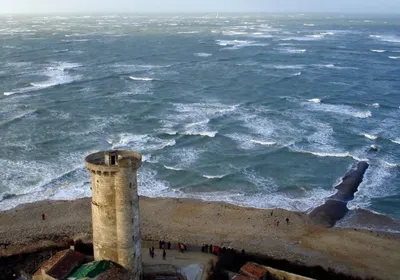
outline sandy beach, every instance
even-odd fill
[[[313,225],[307,214],[279,209],[263,209],[245,208],[223,203],[171,198],[154,198],[140,197],[142,236],[143,240],[161,240],[181,241],[191,244],[211,243],[217,245],[246,250],[309,265],[320,265],[326,268],[332,268],[338,271],[362,277],[375,277],[381,279],[400,279],[400,234],[348,228],[326,228]],[[70,239],[80,239],[91,242],[91,217],[90,198],[71,201],[43,201],[25,205],[0,213],[0,232],[1,256],[29,251],[35,248]],[[42,220],[41,215],[46,212],[46,220]],[[288,217],[289,223],[285,222]]]

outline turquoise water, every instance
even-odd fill
[[[350,208],[359,207],[400,218],[400,125],[400,19],[391,17],[300,15],[259,15],[181,16],[98,15],[94,16],[4,16],[0,18],[0,161],[2,168],[0,179],[0,209],[8,209],[22,203],[46,199],[68,199],[90,196],[89,175],[84,169],[83,157],[92,152],[104,149],[132,149],[144,154],[144,163],[139,173],[140,194],[161,197],[189,197],[227,202],[261,208],[277,207],[306,211],[322,203],[326,197],[334,193],[333,187],[357,160],[368,160],[370,166]],[[370,152],[370,145],[378,145],[378,152]]]

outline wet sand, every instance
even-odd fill
[[[281,258],[310,265],[320,265],[326,268],[333,268],[338,271],[364,277],[368,276],[383,279],[400,279],[400,235],[398,234],[348,228],[327,228],[314,225],[307,214],[279,209],[268,210],[264,209],[244,208],[228,204],[215,202],[206,202],[188,199],[156,198],[140,197],[142,236],[143,240],[169,240],[173,242],[181,241],[190,244],[210,243],[222,246],[244,249],[249,252],[257,252],[277,258]],[[0,246],[0,254],[3,256],[31,250],[36,247],[45,246],[72,238],[91,242],[91,221],[90,198],[71,201],[44,201],[20,206],[14,209],[0,213]],[[47,214],[46,220],[42,221],[41,217],[42,211]],[[289,219],[288,225],[285,218]]]

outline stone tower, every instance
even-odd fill
[[[88,155],[85,159],[85,164],[91,175],[92,203],[92,214],[93,236],[94,256],[95,260],[110,260],[119,264],[132,273],[134,280],[142,278],[141,243],[139,204],[137,189],[137,171],[141,164],[141,155],[132,151],[116,150],[111,151],[102,151]]]

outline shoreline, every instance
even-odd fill
[[[236,206],[222,202],[210,202],[191,199],[140,197],[142,240],[169,240],[173,242],[184,242],[188,244],[200,244],[205,243],[245,250],[249,252],[262,254],[277,258],[310,265],[320,265],[326,269],[332,268],[340,272],[363,277],[371,276],[381,279],[400,279],[400,271],[398,264],[400,260],[400,251],[396,249],[400,247],[400,233],[394,233],[378,231],[336,227],[328,228],[315,225],[306,213],[275,209],[260,209]],[[0,212],[0,256],[5,256],[31,249],[35,246],[47,246],[53,243],[80,239],[84,242],[91,242],[91,207],[90,198],[68,201],[43,201],[22,205],[7,211]],[[370,220],[375,214],[371,213],[356,214],[352,219],[359,221]],[[46,220],[41,220],[41,212],[46,212]],[[288,217],[289,223],[285,223]]]

